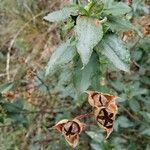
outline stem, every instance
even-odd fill
[[[123,106],[121,105],[118,106],[122,107],[125,112],[133,119],[137,121],[139,121],[139,119],[135,116],[133,116],[131,112]]]
[[[47,143],[51,142],[58,140],[61,140],[58,138],[53,139],[55,138],[50,138],[48,139],[40,140],[34,141],[35,145],[36,143],[41,144],[49,144]]]
[[[76,117],[74,118],[78,119],[82,119],[87,117],[91,117],[95,114],[91,113],[87,113],[89,114],[83,114]]]
[[[52,99],[52,96],[49,89],[48,85],[46,84],[45,83],[37,74],[34,74],[40,81],[46,88],[50,99],[51,97]]]

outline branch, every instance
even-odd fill
[[[49,144],[47,143],[51,142],[58,140],[61,140],[58,138],[48,138],[50,139],[38,140],[33,142],[34,144],[38,143],[39,144]]]
[[[41,82],[46,88],[50,99],[51,97],[52,99],[52,96],[50,92],[49,86],[46,84],[45,83],[37,74],[34,74]]]

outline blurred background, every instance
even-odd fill
[[[63,74],[58,78],[57,74],[51,78],[45,79],[44,75],[45,67],[52,53],[62,40],[65,29],[62,29],[60,23],[48,23],[42,19],[47,13],[61,8],[69,3],[69,0],[0,0],[0,150],[69,150],[71,149],[65,141],[63,136],[50,128],[58,121],[64,118],[71,118],[76,115],[83,114],[89,111],[89,106],[86,100],[82,99],[79,101],[74,101],[74,90],[65,77],[70,73]],[[150,5],[150,0],[133,0],[132,5],[133,12],[132,23],[139,27],[144,36],[143,38],[136,37],[132,31],[123,33],[123,37],[129,46],[133,44],[130,50],[131,56],[131,73],[129,74],[115,70],[110,64],[104,64],[102,68],[102,72],[100,80],[101,91],[114,93],[120,96],[119,103],[119,112],[114,127],[114,131],[108,141],[104,140],[105,134],[101,129],[94,125],[88,128],[81,136],[79,146],[75,149],[86,150],[150,150],[150,95],[149,91],[150,85],[150,25],[150,17],[149,13]],[[82,1],[83,4],[87,1]]]

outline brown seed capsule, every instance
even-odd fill
[[[113,130],[113,125],[115,118],[116,114],[118,110],[117,106],[115,101],[117,97],[109,94],[99,92],[95,91],[89,91],[85,92],[88,93],[88,98],[89,104],[93,107],[95,119],[98,125],[105,130],[106,130],[107,134],[106,138],[108,138],[111,133]]]
[[[98,125],[105,130],[106,130],[107,134],[106,139],[107,139],[113,130],[113,126],[116,114],[116,112],[112,112],[114,111],[107,109],[109,108],[100,107],[102,108],[96,108],[94,112],[95,119]]]
[[[106,107],[110,102],[114,101],[117,97],[112,95],[107,94],[95,91],[86,91],[86,92],[88,95],[88,101],[91,106],[96,107],[104,107],[105,106]]]
[[[59,132],[63,133],[64,136],[66,140],[69,144],[70,145],[73,147],[76,147],[79,141],[79,135],[82,131],[84,129],[85,125],[86,124],[82,123],[77,119],[69,120],[65,119],[63,120],[62,120],[59,122],[54,126]]]

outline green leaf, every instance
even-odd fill
[[[150,148],[150,144],[148,142],[145,150],[149,150]]]
[[[56,11],[53,12],[48,14],[48,15],[44,17],[44,19],[50,22],[56,22],[63,21],[70,17],[71,14],[77,13],[77,9],[78,11],[77,7],[73,6],[71,7],[66,7],[60,10]]]
[[[91,18],[83,17],[78,17],[77,22],[77,26],[76,24],[75,30],[77,38],[77,50],[81,58],[83,65],[83,67],[85,67],[89,61],[90,58],[93,51],[93,49],[98,43],[101,39],[102,39],[103,35],[102,25],[100,24],[96,25],[95,20]]]
[[[92,140],[94,140],[96,142],[101,143],[104,139],[103,134],[101,133],[99,133],[91,131],[87,131],[86,133],[90,138],[91,136]]]
[[[113,34],[107,34],[102,40],[99,44],[98,46],[100,49],[101,53],[107,57],[117,68],[124,71],[129,72],[129,64],[130,56],[129,52],[126,48],[122,40],[117,36]]]
[[[5,83],[1,85],[0,86],[0,91],[1,93],[6,92],[12,89],[13,87],[13,83],[11,82],[7,82],[9,83]]]
[[[41,148],[40,144],[34,144],[30,145],[30,148],[28,149],[33,150],[39,150]]]
[[[88,14],[87,10],[83,7],[79,7],[80,15],[81,13],[84,17],[84,15],[87,16]]]
[[[101,14],[104,7],[104,4],[100,1],[96,1],[98,0],[92,2],[89,4],[91,4],[88,11],[90,16],[96,17],[100,17]]]
[[[121,136],[117,136],[112,139],[113,140],[113,144],[115,145],[115,150],[120,150],[121,149],[122,150],[127,141],[127,140],[121,137]],[[125,149],[124,148],[124,150],[125,150]]]
[[[117,31],[118,32],[123,31],[121,32],[125,31],[134,30],[134,26],[126,19],[122,17],[118,17],[112,16],[110,17],[108,17],[108,24],[110,27],[112,31]]]
[[[103,150],[103,149],[100,144],[90,143],[92,144],[90,144],[93,150]]]
[[[142,38],[142,33],[140,32],[136,26],[135,26],[128,20],[123,17],[109,16],[108,16],[107,20],[108,18],[108,25],[113,32],[120,32],[131,31],[132,30],[138,33],[140,37],[141,36]]]
[[[149,7],[146,7],[146,4],[144,0],[133,0],[133,1],[132,5],[133,11],[136,15],[145,14],[143,13],[148,14],[149,14]],[[148,2],[148,1],[147,0],[147,2]]]
[[[148,129],[145,129],[139,133],[142,135],[145,135],[150,136],[150,128],[146,128]]]
[[[105,7],[107,7],[107,8],[111,7],[114,1],[115,0],[102,0],[103,4],[104,2]]]
[[[102,12],[104,12],[104,13],[108,15],[119,16],[123,15],[130,12],[131,10],[131,8],[127,5],[125,3],[119,2],[120,3],[116,2],[118,3],[114,3]]]
[[[92,78],[94,75],[95,74],[94,69],[96,67],[97,63],[96,58],[97,60],[96,55],[93,54],[89,62],[85,68],[81,70],[81,63],[79,64],[78,65],[74,72],[74,84],[77,91],[77,93],[81,94],[82,93],[88,89],[88,88],[91,84]]]
[[[124,128],[128,128],[133,126],[133,124],[129,119],[124,116],[120,116],[120,118],[119,116],[116,122],[119,124],[120,127]]]
[[[149,53],[150,47],[150,43],[149,45],[150,41],[150,38],[148,37],[144,37],[144,38],[140,40],[138,46],[139,44],[139,48],[143,49],[145,52]]]
[[[4,114],[2,113],[0,113],[0,123],[4,123]],[[0,105],[1,107],[1,103]]]
[[[144,121],[150,123],[150,112],[142,111],[140,111],[139,114],[143,117]],[[144,106],[148,105],[147,108],[148,106],[148,111],[149,109],[149,104],[147,104]]]
[[[17,99],[14,103],[6,102],[2,104],[1,104],[4,109],[9,113],[11,114],[16,113],[20,113],[23,109],[23,100],[21,98],[17,98]]]
[[[7,117],[12,119],[15,123],[20,123],[24,125],[27,125],[27,119],[25,115],[26,114],[21,113],[26,111],[22,108],[24,108],[24,102],[22,98],[20,97],[18,97],[16,101],[12,103],[8,102],[1,103],[2,108],[6,111]]]
[[[68,63],[72,60],[76,53],[76,48],[73,46],[71,46],[70,41],[71,40],[67,40],[66,43],[64,43],[57,48],[52,55],[50,59],[46,68],[46,75],[55,73],[56,70],[62,66]]]
[[[132,111],[137,112],[141,111],[140,110],[140,106],[137,100],[134,99],[129,101],[129,105],[132,110]]]
[[[59,97],[63,98],[69,96],[74,98],[75,92],[76,92],[74,86],[72,82],[72,77],[73,79],[72,75],[73,73],[72,68],[70,68],[67,64],[60,73],[59,77],[58,82],[55,87],[54,92],[59,93]]]

